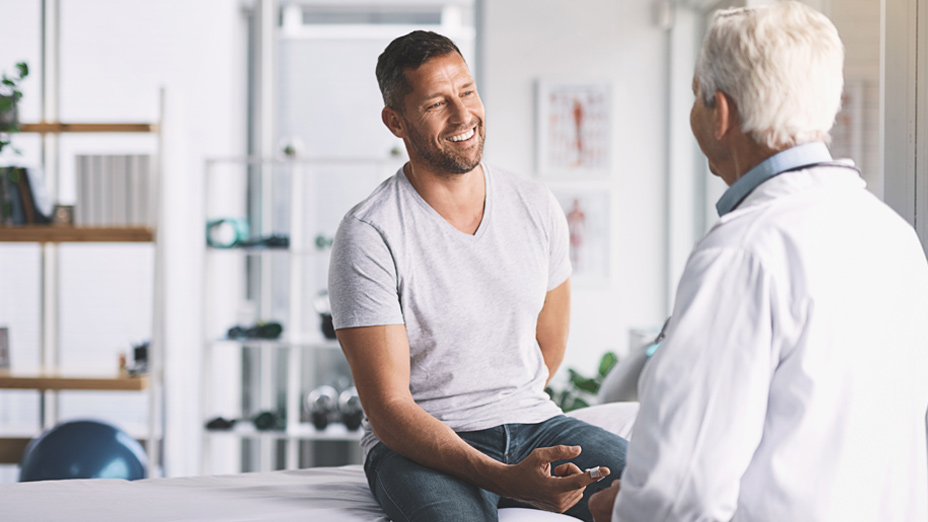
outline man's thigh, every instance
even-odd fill
[[[534,448],[561,445],[580,446],[582,450],[579,456],[570,460],[582,470],[599,466],[604,466],[610,469],[611,474],[599,482],[595,482],[586,488],[583,500],[565,513],[584,520],[593,520],[586,505],[592,494],[609,487],[612,482],[619,477],[625,466],[627,443],[625,439],[601,428],[568,416],[558,416],[542,423],[534,425],[523,425],[517,439],[519,456],[519,462],[529,455]],[[552,464],[552,469],[566,461],[557,461]]]
[[[570,460],[583,469],[606,465],[611,471],[608,481],[617,478],[625,466],[627,443],[625,439],[608,431],[574,418],[560,415],[547,421],[534,425],[523,425],[521,432],[513,442],[518,444],[519,460],[526,458],[535,448],[560,445],[581,446],[582,452],[578,457]]]
[[[388,516],[393,522],[434,522],[451,521],[471,522],[497,520],[498,495],[481,489],[467,482],[421,465],[400,455],[379,442],[371,451],[365,464],[365,470],[372,493]]]

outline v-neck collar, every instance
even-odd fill
[[[411,193],[415,201],[434,219],[440,221],[441,225],[448,227],[456,233],[463,237],[467,237],[475,240],[480,238],[488,227],[492,211],[492,184],[489,169],[485,164],[481,163],[480,166],[483,174],[485,186],[485,194],[483,215],[476,231],[472,235],[464,232],[455,227],[443,217],[430,205],[425,201],[412,184],[405,173],[405,165],[399,169],[399,180],[402,186]]]

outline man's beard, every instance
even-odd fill
[[[409,141],[412,148],[421,159],[428,164],[431,169],[439,173],[456,174],[463,174],[471,171],[478,166],[482,158],[485,136],[483,121],[478,119],[475,130],[475,137],[478,141],[476,155],[472,155],[472,148],[462,154],[451,147],[444,148],[437,145],[432,141],[425,138],[411,125],[407,125]]]

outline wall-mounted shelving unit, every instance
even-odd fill
[[[11,464],[18,463],[29,440],[59,422],[58,393],[65,391],[122,391],[146,393],[148,397],[148,422],[145,430],[131,429],[130,433],[145,445],[148,455],[149,477],[161,474],[162,402],[163,278],[162,245],[157,241],[158,205],[161,199],[161,176],[156,166],[149,186],[154,212],[149,226],[102,226],[98,227],[59,225],[0,226],[0,243],[35,243],[40,246],[41,268],[41,365],[37,371],[24,372],[13,369],[0,372],[0,389],[35,390],[39,395],[39,425],[32,429],[0,427],[0,463]],[[154,262],[152,319],[148,355],[148,375],[135,377],[104,372],[94,375],[76,374],[60,366],[59,339],[60,296],[59,291],[59,246],[71,243],[148,243],[153,245]],[[158,139],[158,156],[162,150],[161,123],[163,119],[164,94],[162,91],[158,122],[147,123],[77,123],[45,122],[20,124],[18,132],[41,134],[46,148],[45,160],[57,165],[57,135],[67,133],[95,133],[112,134],[139,133],[154,134]],[[57,194],[57,187],[52,187],[51,194]],[[52,176],[53,184],[58,176]]]

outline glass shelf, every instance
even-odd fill
[[[270,348],[282,349],[287,348],[299,348],[321,350],[341,350],[340,346],[337,340],[326,340],[322,341],[318,340],[282,339],[235,339],[219,338],[208,341],[211,346],[247,347]]]
[[[207,246],[207,251],[211,254],[221,254],[248,255],[252,256],[257,255],[261,255],[266,253],[285,254],[292,256],[306,257],[319,256],[328,256],[329,252],[328,249],[324,250],[310,249],[295,249],[275,247],[230,247],[228,248]]]
[[[361,429],[350,431],[343,424],[337,423],[330,424],[323,430],[319,430],[309,423],[300,423],[296,426],[283,430],[258,430],[249,422],[238,421],[230,430],[204,430],[208,435],[219,437],[254,438],[314,440],[349,441],[359,441],[364,433]]]

